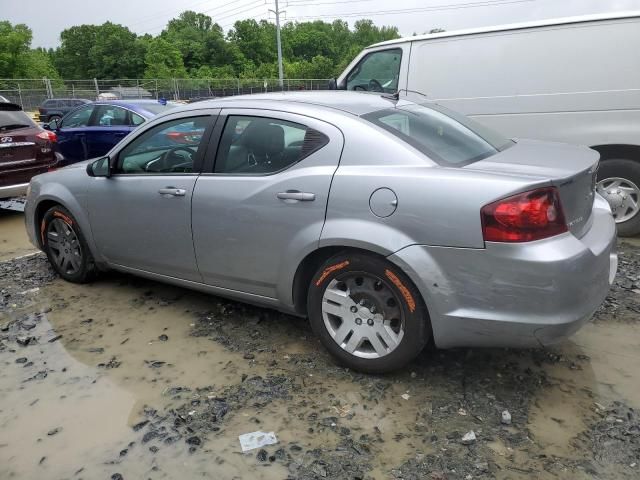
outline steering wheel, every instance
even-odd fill
[[[163,153],[161,157],[156,161],[159,168],[154,171],[167,172],[176,171],[177,168],[192,165],[193,151],[189,147],[183,146],[176,146]],[[180,151],[188,153],[188,159],[176,153]],[[180,163],[174,163],[176,158]]]
[[[372,78],[372,79],[369,80],[369,91],[376,92],[384,92],[384,88],[378,80]]]

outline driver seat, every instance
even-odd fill
[[[246,139],[246,148],[256,156],[257,162],[264,165],[265,170],[269,171],[280,170],[279,165],[284,157],[285,143],[285,135],[284,130],[281,126],[272,124],[267,120],[259,120],[251,123],[243,134]]]

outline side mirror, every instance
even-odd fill
[[[88,162],[86,171],[88,176],[93,177],[107,177],[107,178],[111,176],[111,161],[109,157],[104,157],[89,163]]]
[[[337,79],[335,78],[333,78],[329,80],[328,85],[328,90],[337,90]]]

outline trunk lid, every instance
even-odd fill
[[[579,239],[588,227],[594,200],[599,153],[589,148],[557,143],[543,142],[528,140],[518,140],[514,146],[495,155],[462,168],[470,170],[493,172],[504,175],[512,175],[520,177],[530,177],[533,182],[547,181],[558,189],[568,228]]]

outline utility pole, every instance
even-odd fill
[[[278,0],[275,0],[275,11],[270,10],[275,13],[276,23],[276,37],[277,45],[278,65],[279,81],[279,85],[282,89],[283,85],[283,71],[282,52],[281,39],[280,16],[280,12],[279,7]]]

